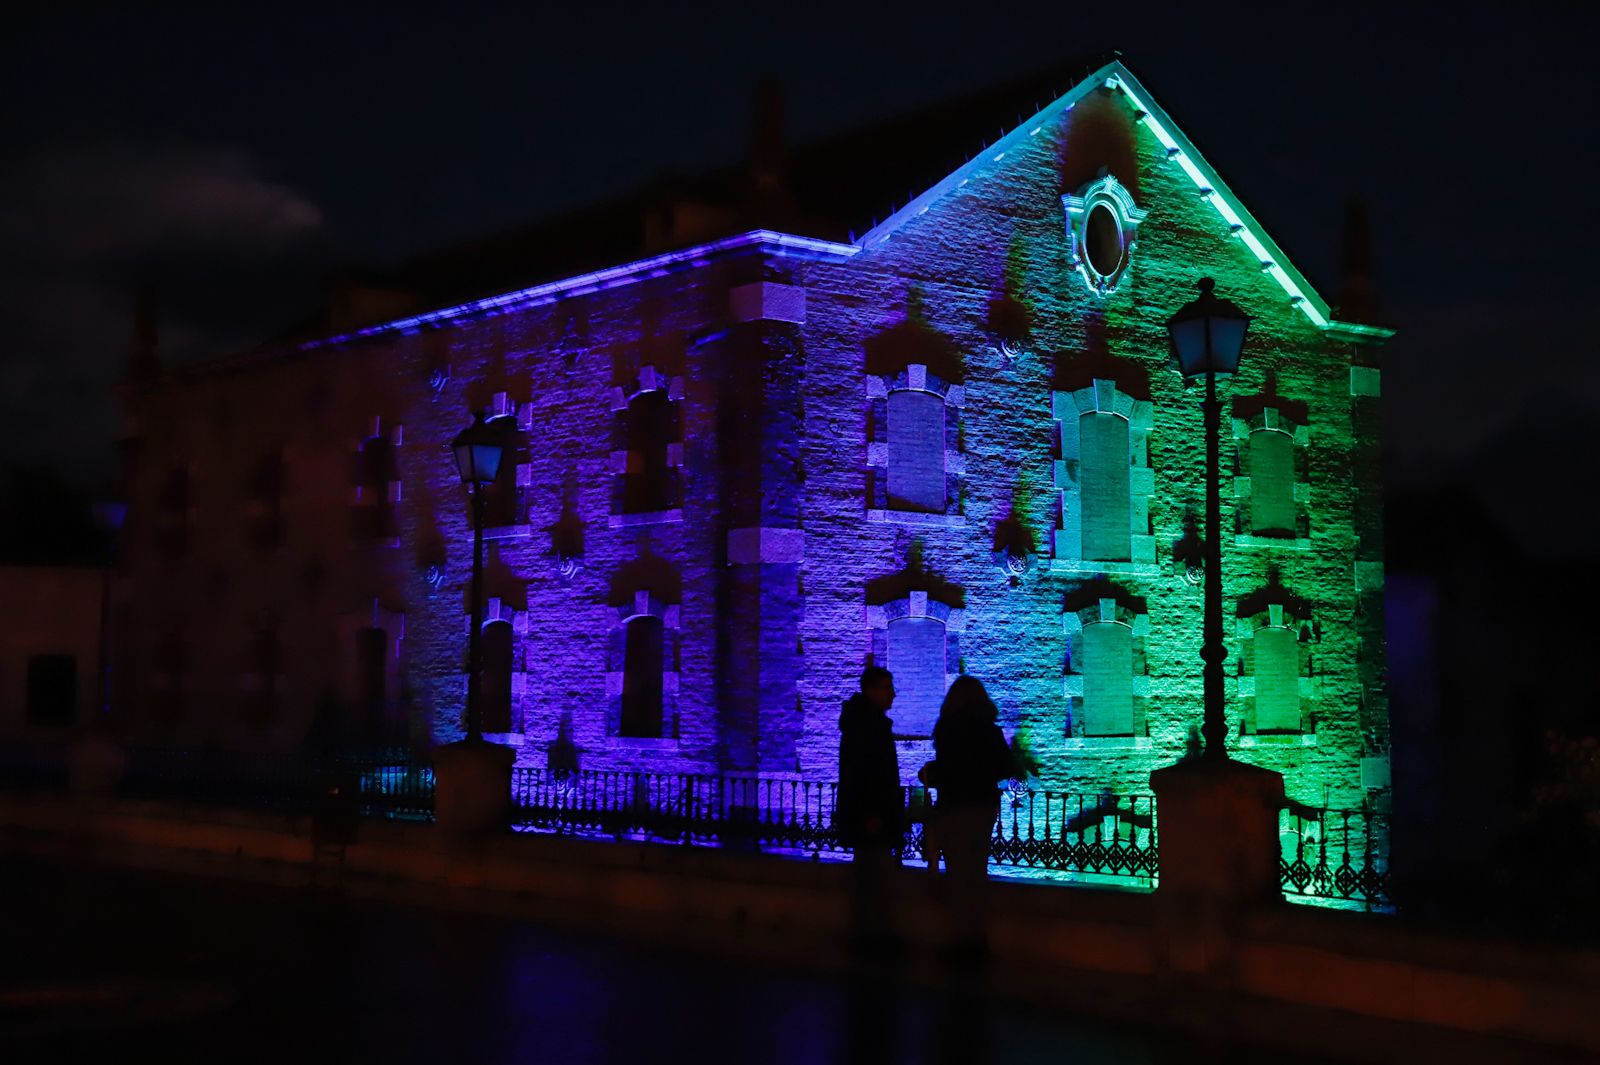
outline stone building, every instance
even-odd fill
[[[132,729],[154,739],[287,749],[316,738],[423,745],[459,736],[466,683],[471,515],[447,445],[479,410],[504,428],[511,451],[489,503],[484,684],[487,730],[534,766],[571,744],[581,765],[828,779],[836,773],[838,708],[869,661],[896,673],[902,773],[916,773],[946,684],[963,671],[978,676],[1042,762],[1047,787],[1145,792],[1150,769],[1181,757],[1200,718],[1202,441],[1199,399],[1172,367],[1164,325],[1205,276],[1255,318],[1224,421],[1224,579],[1229,612],[1229,721],[1235,754],[1282,771],[1298,801],[1355,805],[1387,786],[1377,352],[1388,331],[1365,323],[1360,285],[1342,317],[1309,284],[1130,71],[1117,60],[1077,74],[1064,91],[1022,84],[803,149],[785,148],[773,98],[763,97],[749,163],[341,287],[323,319],[292,340],[190,368],[161,370],[147,338],[129,376],[130,511],[118,698]],[[962,163],[963,148],[1003,125],[1009,131]]]

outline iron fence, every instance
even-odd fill
[[[516,828],[566,834],[741,847],[809,857],[847,857],[851,851],[834,826],[839,786],[831,782],[622,771],[516,768],[511,775],[511,804]],[[297,814],[325,812],[332,794],[362,817],[432,820],[434,804],[433,766],[408,749],[382,749],[321,754],[244,754],[152,748],[129,748],[119,790],[127,796],[271,810]],[[1028,789],[1013,781],[1003,794],[991,841],[991,864],[1021,876],[1098,879],[1153,887],[1159,876],[1156,813],[1154,798]],[[1291,901],[1392,910],[1383,826],[1368,810],[1313,808],[1291,803],[1280,814],[1280,883]],[[0,749],[0,787],[51,791],[66,787],[65,751]],[[927,861],[929,812],[937,801],[936,791],[913,785],[902,792],[908,820],[900,856],[911,862]]]
[[[590,834],[685,843],[710,842],[796,852],[815,858],[851,852],[834,826],[838,789],[837,783],[621,771],[567,771],[521,767],[513,772],[512,799],[517,827],[569,834]],[[1154,806],[1149,796],[1119,797],[1014,789],[1003,796],[991,843],[991,863],[1004,868],[1152,880],[1156,873]],[[901,857],[915,861],[927,861],[926,812],[936,804],[937,792],[915,785],[904,789],[902,800],[909,817]]]
[[[1381,841],[1381,828],[1368,808],[1345,810],[1307,807],[1291,803],[1280,814],[1280,883],[1290,901],[1357,904],[1369,910],[1392,910],[1388,867],[1381,855],[1387,852]]]
[[[431,819],[433,807],[433,775],[431,766],[406,749],[374,749],[318,753],[251,753],[177,748],[119,747],[118,795],[141,800],[178,800],[202,805],[267,810],[289,814],[307,814],[324,807],[330,791],[353,803],[360,816]],[[59,791],[68,787],[71,750],[64,746],[0,750],[0,786],[22,790]]]

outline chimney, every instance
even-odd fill
[[[1365,202],[1354,201],[1347,207],[1343,252],[1343,280],[1336,313],[1341,320],[1365,324],[1378,324],[1378,308],[1373,277],[1370,223]]]
[[[776,79],[766,78],[759,83],[753,121],[749,165],[749,208],[756,222],[762,224],[781,224],[793,214],[793,204],[787,186],[787,151],[785,141],[782,90]]]
[[[157,376],[160,372],[158,311],[156,291],[153,286],[145,285],[139,288],[136,295],[132,342],[127,365],[127,379],[134,381],[144,381]]]

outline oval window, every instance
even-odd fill
[[[1102,202],[1090,210],[1085,221],[1084,232],[1085,249],[1089,265],[1099,276],[1108,278],[1115,274],[1121,263],[1123,255],[1123,237],[1120,223],[1114,211]]]

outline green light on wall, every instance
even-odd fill
[[[1141,100],[1119,76],[1106,79],[1106,87],[1122,91],[1141,121],[1195,185],[1233,231],[1258,258],[1264,271],[1279,284],[1298,308],[1319,328],[1326,328],[1330,321],[1317,304],[1302,287],[1277,261],[1279,257],[1271,254],[1254,226],[1248,222],[1218,181],[1202,172],[1189,151],[1177,141],[1152,111],[1152,107]]]

